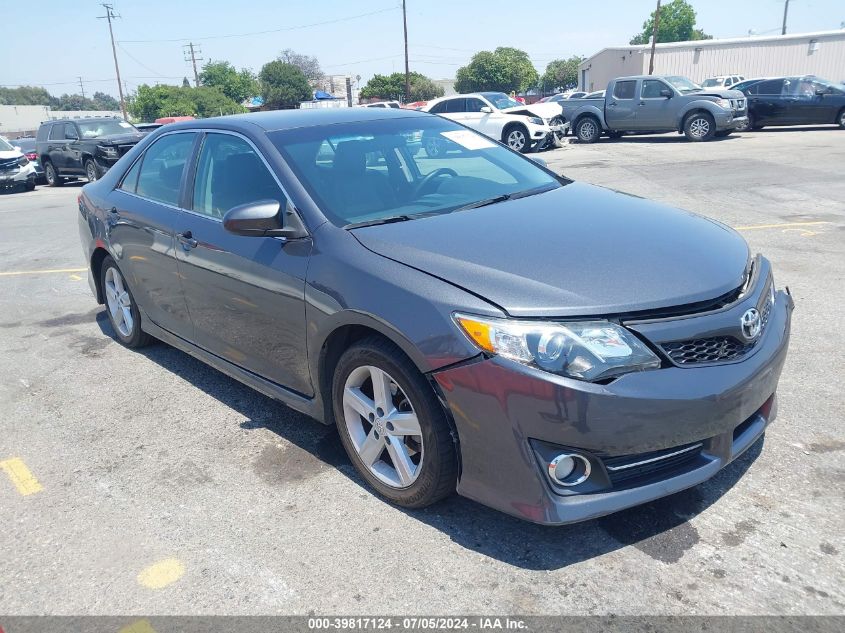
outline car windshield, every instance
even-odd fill
[[[347,227],[414,219],[497,203],[507,199],[539,194],[560,187],[566,180],[557,178],[528,159],[479,134],[440,117],[416,116],[311,127],[271,132],[268,136],[329,220],[337,226]]]
[[[82,138],[96,138],[104,136],[137,132],[136,128],[127,122],[116,119],[107,119],[109,120],[81,121],[78,122]]]
[[[706,80],[700,85],[704,88],[711,87],[716,87],[722,85],[724,81],[724,79],[715,78],[711,78]]]
[[[507,94],[499,92],[485,92],[481,94],[497,108],[500,109],[505,109],[524,105],[508,96]]]
[[[14,147],[5,140],[4,138],[0,137],[0,151],[13,151]]]
[[[701,87],[688,79],[680,76],[669,76],[664,78],[679,91],[683,94],[702,90]]]

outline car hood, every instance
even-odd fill
[[[544,119],[550,119],[555,116],[559,116],[562,112],[561,104],[552,102],[545,103],[538,103],[509,108],[501,110],[503,113],[530,116],[538,116]]]
[[[702,92],[690,93],[699,96],[711,96],[729,99],[742,99],[746,97],[741,91],[732,89],[716,88],[706,88],[701,91]]]
[[[99,143],[105,145],[112,145],[136,143],[144,137],[144,134],[139,132],[133,132],[131,133],[125,133],[101,136],[94,139]]]
[[[22,152],[15,150],[10,150],[6,151],[0,151],[0,160],[17,159],[21,158],[23,156]]]
[[[749,260],[748,246],[741,236],[728,227],[707,218],[606,189],[573,182],[550,192],[470,210],[410,221],[351,229],[356,238],[369,250],[437,277],[486,299],[512,316],[562,317],[613,314],[683,305],[716,298],[741,286]]]

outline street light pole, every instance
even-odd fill
[[[410,81],[409,70],[408,47],[407,17],[406,14],[406,1],[403,0],[402,4],[403,14],[404,42],[405,75],[405,101],[406,103],[410,102]]]

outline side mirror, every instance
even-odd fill
[[[223,225],[226,230],[236,235],[260,237],[281,237],[291,239],[303,237],[308,234],[293,208],[288,207],[285,212],[285,221],[283,221],[280,202],[266,199],[248,203],[234,207],[227,212],[223,219]]]
[[[489,114],[493,112],[493,110],[491,107],[487,106],[483,106],[480,108],[480,112]]]
[[[826,88],[816,88],[815,93],[816,96],[822,96],[829,93],[829,90]]]
[[[660,90],[660,96],[668,99],[673,97],[673,92],[670,90],[665,88]]]
[[[18,152],[21,152],[22,154],[22,150],[20,146],[13,146],[13,149]]]

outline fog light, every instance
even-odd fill
[[[551,460],[548,466],[549,475],[553,482],[559,485],[568,487],[577,485],[584,482],[590,476],[591,468],[590,461],[578,454],[568,454],[564,453],[557,456]]]

